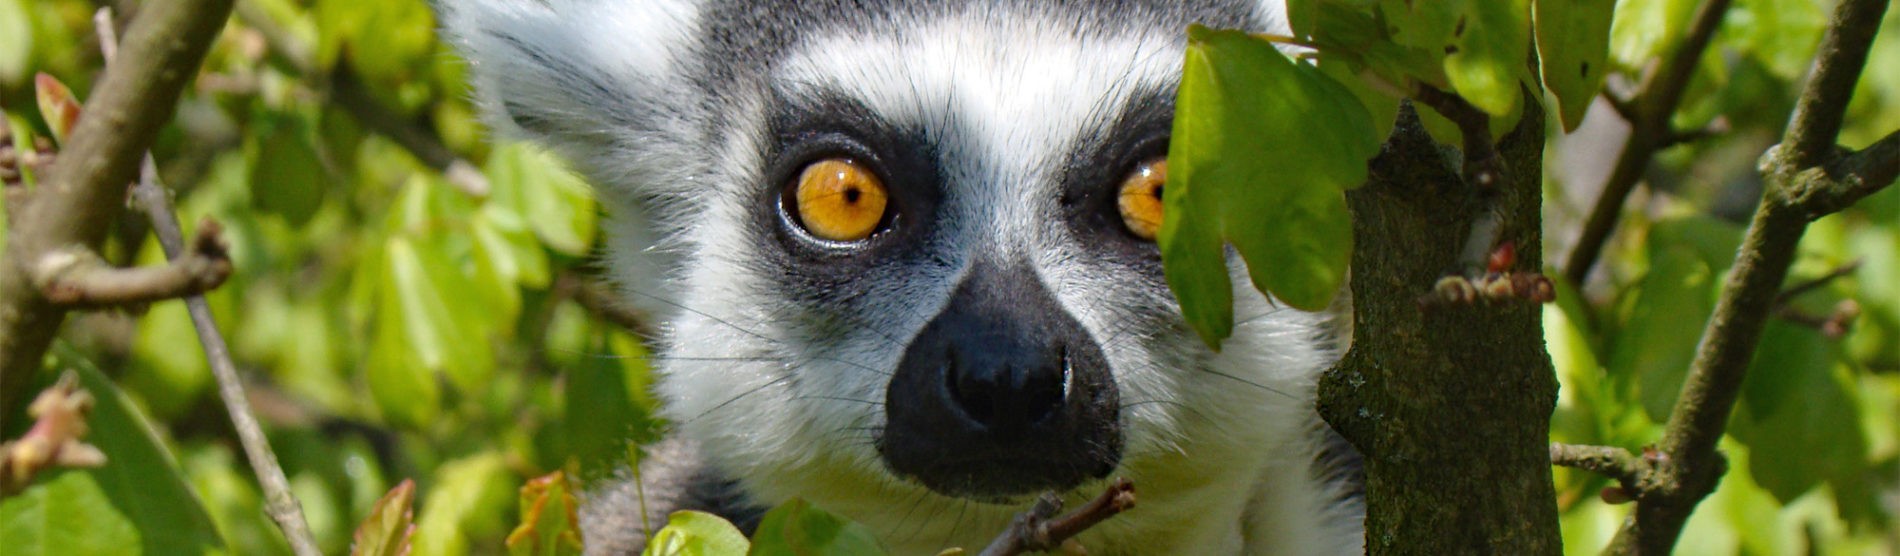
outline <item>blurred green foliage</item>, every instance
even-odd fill
[[[469,102],[460,63],[436,35],[434,18],[424,2],[245,0],[153,151],[188,227],[206,216],[221,222],[239,272],[208,299],[253,390],[252,398],[322,547],[331,554],[348,549],[351,533],[383,493],[406,477],[418,480],[415,554],[498,553],[517,519],[516,489],[525,479],[562,468],[595,479],[628,460],[634,440],[652,438],[644,346],[628,332],[600,320],[574,302],[573,288],[594,282],[598,211],[587,185],[551,156],[521,144],[491,145]],[[238,554],[284,553],[288,547],[267,517],[248,466],[232,439],[184,304],[173,300],[136,313],[75,316],[57,364],[68,368],[96,362],[138,410],[149,416],[183,474],[166,469],[168,458],[127,457],[107,447],[114,463],[153,477],[182,477],[197,497],[167,498],[165,507],[201,504],[213,539]],[[71,0],[0,0],[0,104],[16,129],[45,135],[32,101],[34,72],[54,75],[84,95],[101,65],[91,24],[94,3]],[[479,167],[491,188],[484,196],[462,191],[330,97],[331,75],[348,71],[381,105]],[[137,476],[87,483],[68,471],[33,492],[73,504],[35,505],[32,498],[7,499],[0,523],[9,528],[6,543],[57,531],[12,528],[54,523],[91,527],[70,517],[100,509],[101,498],[153,489]],[[122,262],[158,264],[164,259],[142,225],[128,223],[116,233],[107,255]],[[144,534],[187,527],[134,519],[114,523],[130,535],[58,535],[120,553]],[[314,76],[270,46],[282,40],[312,53]],[[95,412],[95,438],[144,430],[106,418]],[[192,553],[146,538],[147,554]],[[110,383],[88,383],[105,398]]]
[[[382,494],[407,476],[418,482],[416,554],[498,553],[518,517],[515,490],[523,481],[559,468],[592,479],[627,461],[635,442],[655,437],[644,344],[576,303],[572,289],[593,279],[598,212],[585,185],[546,154],[518,144],[492,145],[469,104],[460,61],[434,36],[435,22],[423,1],[246,0],[154,150],[186,223],[210,216],[224,225],[239,272],[209,300],[253,389],[252,397],[322,547],[339,553]],[[1779,135],[1826,20],[1826,0],[1737,0],[1697,73],[1675,122],[1687,130],[1719,122],[1725,132],[1664,152],[1610,247],[1601,280],[1581,289],[1561,284],[1559,302],[1545,307],[1547,341],[1563,386],[1552,439],[1636,448],[1656,439],[1740,236],[1740,220],[1759,189],[1753,162]],[[1768,329],[1724,445],[1731,471],[1691,521],[1679,549],[1686,554],[1865,553],[1900,549],[1900,474],[1900,189],[1892,188],[1810,228],[1789,283],[1800,283],[1857,261],[1854,271],[1793,300]],[[61,472],[0,505],[4,541],[59,535],[76,543],[51,552],[176,553],[183,542],[243,554],[286,553],[231,436],[182,303],[166,301],[137,314],[95,314],[72,318],[54,367],[85,369],[100,404],[93,438],[114,457],[112,471]],[[32,100],[32,75],[46,71],[84,95],[101,65],[90,21],[95,4],[78,0],[0,0],[0,105],[17,137],[45,135]],[[355,75],[376,101],[481,168],[492,188],[485,196],[466,193],[330,99],[327,82],[339,70]],[[1678,44],[1696,3],[1690,0],[1621,0],[1611,29],[1608,84],[1625,86]],[[1890,11],[1851,106],[1842,143],[1857,148],[1900,126],[1900,12]],[[1568,551],[1594,554],[1630,507],[1607,505],[1596,496],[1606,478],[1559,468],[1558,493]],[[1616,145],[1554,140],[1546,182],[1552,223],[1575,221],[1566,190],[1593,187],[1555,170],[1572,153]],[[156,264],[158,251],[133,214],[106,251],[116,261]],[[306,50],[314,76],[271,47],[260,28]],[[1841,334],[1823,333],[1816,321],[1848,305],[1857,316]],[[1486,77],[1447,70],[1450,81],[1472,84]],[[203,534],[196,507],[215,525],[215,540]],[[1502,110],[1514,97],[1473,99]],[[155,516],[140,496],[172,509]],[[1573,230],[1548,232],[1557,249]],[[1599,107],[1588,118],[1616,118]]]

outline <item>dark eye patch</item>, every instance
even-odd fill
[[[1146,274],[1160,275],[1159,252],[1154,243],[1134,236],[1123,223],[1118,204],[1119,187],[1128,174],[1147,161],[1166,156],[1173,117],[1173,91],[1157,88],[1135,92],[1120,108],[1114,119],[1101,122],[1099,128],[1079,134],[1083,139],[1075,143],[1061,172],[1061,183],[1063,215],[1076,238],[1090,251],[1117,263],[1134,266]]]
[[[756,183],[750,232],[764,245],[761,275],[782,283],[783,291],[810,297],[814,308],[839,303],[841,295],[861,295],[869,283],[883,279],[902,284],[904,265],[930,261],[924,251],[944,195],[943,179],[934,147],[923,130],[884,119],[852,98],[834,91],[794,94],[775,91],[771,95],[760,183]],[[884,184],[889,194],[889,215],[884,230],[862,241],[847,244],[819,241],[802,231],[783,208],[782,197],[786,187],[807,164],[828,158],[849,158],[869,168]]]

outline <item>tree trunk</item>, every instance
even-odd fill
[[[1541,272],[1541,158],[1545,120],[1535,105],[1528,105],[1521,123],[1498,144],[1507,175],[1495,191],[1481,192],[1461,180],[1456,155],[1432,141],[1409,108],[1371,166],[1367,185],[1347,193],[1356,242],[1350,267],[1354,317],[1353,345],[1343,360],[1322,377],[1319,387],[1319,413],[1364,454],[1367,498],[1366,538],[1368,554],[1559,554],[1561,546],[1548,452],[1548,428],[1558,385],[1543,342],[1539,305],[1526,301],[1483,301],[1425,306],[1420,301],[1443,275],[1467,271],[1461,259],[1472,223],[1488,206],[1502,218],[1497,238],[1516,244],[1515,270]]]

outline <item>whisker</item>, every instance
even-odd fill
[[[816,399],[841,401],[858,403],[881,407],[885,405],[883,402],[879,402],[846,397],[818,395],[804,395],[795,397],[792,399]]]
[[[768,387],[778,384],[785,383],[792,377],[788,374],[767,382],[758,386],[741,393],[681,423],[681,424],[692,423],[749,395],[763,390]]]
[[[960,506],[960,509],[951,529],[939,547],[938,552],[940,553],[948,549],[956,537],[956,533],[960,527],[963,520],[969,508],[970,502],[965,499]]]
[[[1264,390],[1284,397],[1290,400],[1299,401],[1300,398],[1284,391],[1259,383],[1226,373],[1209,368],[1201,367],[1197,367],[1196,370],[1232,380]]]

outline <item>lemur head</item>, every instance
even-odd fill
[[[1240,290],[1240,328],[1221,353],[1207,349],[1185,325],[1163,279],[1155,234],[1172,108],[1187,24],[1275,31],[1284,28],[1277,1],[938,1],[444,0],[444,23],[468,60],[478,96],[495,125],[554,147],[593,179],[616,219],[608,244],[614,271],[632,300],[666,317],[660,387],[667,417],[717,464],[767,499],[818,490],[884,492],[920,485],[943,496],[986,501],[1072,488],[1113,473],[1152,473],[1187,454],[1271,441],[1255,424],[1309,411],[1310,376],[1326,357],[1316,341],[1320,320]]]

